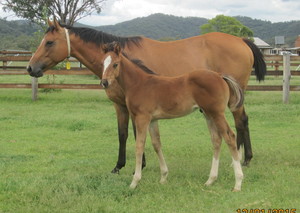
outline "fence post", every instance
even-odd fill
[[[289,96],[290,80],[291,76],[290,65],[290,57],[291,53],[287,52],[284,52],[283,55],[283,103],[288,104],[289,102]]]
[[[38,97],[37,94],[38,96],[38,78],[33,77],[31,78],[32,84],[32,101],[36,101]]]

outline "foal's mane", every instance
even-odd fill
[[[61,27],[64,27],[68,29],[70,33],[74,33],[75,35],[80,37],[83,41],[95,43],[98,47],[102,44],[110,43],[115,41],[119,42],[122,48],[126,47],[124,46],[133,44],[137,46],[140,46],[140,42],[142,38],[143,37],[138,36],[132,37],[123,37],[117,36],[90,28],[78,27],[74,27],[66,25],[60,24]],[[55,26],[50,26],[46,31],[46,33],[55,31]]]
[[[159,75],[153,71],[146,66],[143,62],[144,61],[142,61],[138,59],[133,59],[129,58],[127,54],[123,52],[122,51],[122,55],[137,66],[145,72],[145,73],[153,75]]]

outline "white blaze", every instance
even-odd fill
[[[111,58],[110,54],[104,61],[104,67],[103,76],[105,74],[106,70],[111,63],[112,58]]]

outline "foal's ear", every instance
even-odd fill
[[[115,42],[114,45],[114,51],[118,56],[120,54],[121,50],[120,43],[119,42]]]

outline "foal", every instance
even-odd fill
[[[122,89],[126,98],[126,103],[132,119],[136,126],[136,168],[130,188],[135,188],[141,179],[142,161],[147,131],[149,129],[154,149],[158,155],[161,173],[161,177],[160,182],[163,183],[167,181],[168,169],[162,153],[157,119],[163,119],[174,118],[186,115],[198,108],[205,115],[214,150],[212,165],[209,177],[205,185],[210,185],[216,180],[218,173],[220,148],[223,137],[229,148],[233,161],[233,165],[235,176],[235,185],[232,191],[240,191],[243,177],[235,135],[225,119],[224,113],[228,104],[232,112],[243,104],[243,92],[237,83],[231,78],[227,76],[222,76],[215,72],[207,70],[200,70],[176,77],[166,77],[150,74],[145,72],[146,67],[128,59],[125,55],[120,52],[120,45],[117,43],[112,43],[104,47],[105,54],[103,62],[103,74],[101,84],[105,89],[109,89],[111,84],[117,83]]]

